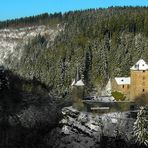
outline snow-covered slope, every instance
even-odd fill
[[[48,41],[49,42],[53,42],[55,38],[59,33],[59,32],[63,30],[63,28],[59,25],[57,25],[57,26],[53,28],[46,26],[36,26],[23,28],[13,29],[1,29],[0,32],[0,65],[9,66],[5,64],[7,59],[12,60],[12,59],[19,60],[21,57],[23,48],[22,48],[24,44],[28,42],[28,40],[29,40],[34,37],[38,35],[39,34],[43,36],[45,35],[47,37]]]

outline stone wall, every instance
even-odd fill
[[[148,94],[148,71],[131,71],[131,82],[130,95],[130,99],[132,99],[132,100],[138,97],[143,96]]]
[[[130,85],[118,85],[116,81],[114,80],[116,79],[112,80],[112,92],[117,91],[122,93],[128,98],[126,99],[130,98]]]

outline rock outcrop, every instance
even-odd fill
[[[100,140],[102,136],[113,137],[122,136],[123,139],[130,140],[132,136],[131,133],[133,124],[135,120],[131,118],[128,118],[128,113],[119,113],[119,112],[100,115],[94,114],[92,113],[80,112],[76,110],[71,107],[67,107],[62,109],[63,118],[60,122],[61,127],[54,129],[51,134],[51,139],[50,146],[54,148],[65,148],[63,147],[70,148],[92,148],[90,147],[96,148],[100,146]]]

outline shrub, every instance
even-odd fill
[[[116,91],[114,92],[112,92],[112,96],[117,100],[115,101],[124,101],[126,99],[125,95],[120,92]]]

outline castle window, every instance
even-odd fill
[[[143,93],[145,91],[143,88]]]
[[[122,88],[124,88],[124,85],[122,85]]]
[[[143,80],[145,80],[145,77],[143,75]]]
[[[145,70],[142,71],[145,72]]]
[[[139,68],[139,65],[135,65],[135,68]]]
[[[129,85],[127,85],[128,90],[129,89]]]

